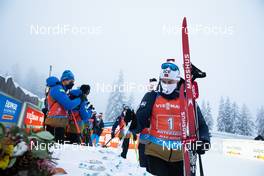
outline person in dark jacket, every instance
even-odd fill
[[[96,113],[95,113],[93,105],[89,105],[88,109],[86,110],[89,112],[89,116],[91,116],[91,118],[90,118],[86,121],[84,122],[83,137],[84,141],[87,146],[92,146],[92,142],[91,138],[93,127],[93,122],[94,120],[92,119],[95,119]]]
[[[148,128],[146,128],[142,130],[139,136],[139,143],[138,147],[139,155],[139,161],[140,167],[145,167],[148,172],[147,162],[147,158],[145,154],[145,144],[149,141],[144,140],[144,135],[148,132]],[[152,78],[150,79],[149,80],[148,90],[149,92],[153,91],[156,91],[157,87],[157,80],[156,78]]]
[[[94,146],[99,146],[99,139],[103,131],[104,126],[103,117],[103,113],[99,113],[94,119],[93,124],[93,133],[91,137],[91,141],[93,142],[95,140]]]
[[[163,64],[162,63],[158,91],[153,91],[146,93],[141,102],[136,114],[138,123],[137,132],[141,132],[147,128],[144,134],[141,133],[141,139],[147,141],[145,145],[145,154],[147,157],[147,169],[151,174],[161,176],[168,176],[172,175],[183,176],[184,174],[183,162],[182,139],[180,112],[180,105],[179,90],[181,81],[179,67],[172,61],[168,61]],[[202,115],[198,105],[196,110],[199,128],[199,141],[201,141],[201,146],[194,148],[195,152],[199,154],[204,154],[206,150],[204,149],[210,144],[210,140],[208,127]]]
[[[81,103],[81,99],[77,98],[73,100],[71,100],[67,94],[67,91],[71,89],[74,85],[74,76],[72,72],[68,70],[67,70],[65,71],[64,71],[61,77],[61,78],[60,82],[59,79],[53,76],[49,77],[46,81],[49,88],[50,89],[48,95],[47,99],[48,105],[48,112],[47,117],[45,120],[46,130],[48,131],[55,136],[55,141],[63,142],[64,140],[65,129],[67,124],[68,124],[68,111],[73,109],[77,107]]]
[[[84,127],[84,123],[88,121],[89,118],[91,118],[91,112],[86,108],[88,101],[87,96],[89,95],[90,91],[90,86],[88,85],[82,85],[80,88],[72,90],[69,93],[71,99],[80,98],[81,98],[82,101],[80,105],[73,109],[70,113],[69,123],[67,127],[67,138],[70,142],[71,144],[75,143],[80,144],[81,142],[81,138]],[[73,117],[74,118],[75,118],[77,125],[78,126],[75,125]]]
[[[114,138],[115,136],[115,132],[117,127],[119,126],[120,130],[119,134],[119,138],[121,139],[126,135],[123,142],[122,147],[123,151],[122,149],[121,158],[122,156],[125,160],[126,158],[129,146],[129,144],[131,136],[132,135],[134,141],[138,140],[137,139],[137,135],[133,132],[136,130],[137,126],[137,121],[136,117],[135,112],[126,106],[125,106],[123,111],[120,116],[118,116],[113,126],[112,125],[111,137]],[[131,122],[130,126],[128,130],[127,134],[125,134],[125,129],[129,122]]]

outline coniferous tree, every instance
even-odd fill
[[[225,131],[225,120],[224,122],[225,118],[225,111],[224,113],[225,109],[224,99],[222,96],[220,100],[219,107],[217,121],[217,130],[223,132]]]
[[[124,90],[121,88],[124,86],[124,82],[123,73],[124,72],[120,71],[118,79],[116,83],[114,83],[114,88],[112,92],[111,92],[109,97],[108,102],[107,108],[105,114],[106,121],[113,121],[121,114],[123,107],[124,104],[126,104],[125,99]]]
[[[249,110],[246,105],[243,105],[241,109],[240,115],[237,117],[239,117],[236,123],[237,126],[236,131],[237,129],[237,134],[242,135],[250,136],[253,135],[253,131],[254,125],[253,121],[251,119],[251,115]]]
[[[260,136],[264,137],[264,107],[262,106],[257,112],[257,116],[256,123],[257,131],[258,135],[262,135]]]
[[[232,106],[231,107],[231,120],[233,124],[233,128],[232,133],[237,134],[238,132],[238,126],[237,126],[240,116],[239,108],[236,102],[233,102]]]
[[[212,114],[211,111],[210,103],[209,102],[205,103],[205,101],[202,102],[201,111],[206,122],[210,131],[214,130],[213,129],[213,125],[214,125]]]
[[[231,109],[231,105],[229,97],[228,97],[225,102],[224,115],[224,122],[225,130],[224,130],[225,132],[232,133],[234,128],[234,123],[231,118],[232,111]]]
[[[214,123],[212,114],[211,109],[211,107],[209,101],[207,103],[207,108],[206,106],[207,112],[206,120],[209,130],[212,131],[213,129]]]

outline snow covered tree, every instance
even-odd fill
[[[231,115],[232,117],[232,110],[230,100],[227,96],[225,102],[223,98],[221,98],[219,108],[219,110],[217,122],[218,131],[226,132],[230,133],[234,133],[234,120],[233,122]]]
[[[207,112],[206,105],[205,101],[203,99],[201,107],[201,111],[204,117],[205,117]]]
[[[233,131],[233,127],[232,123],[230,119],[231,113],[231,107],[229,98],[228,98],[224,101],[223,97],[222,99],[221,97],[219,108],[217,123],[218,131],[227,132],[231,132]]]
[[[230,100],[228,97],[225,102],[225,111],[224,109],[225,114],[224,118],[225,128],[225,132],[232,133],[233,133],[234,129],[234,123],[231,118],[231,115],[232,113]]]
[[[110,94],[108,101],[108,103],[105,114],[106,120],[107,121],[114,121],[121,113],[123,109],[123,104],[126,104],[124,92],[124,90],[122,90],[123,85],[124,87],[124,82],[123,73],[124,72],[120,71],[119,76],[117,82],[115,82],[113,87],[114,87],[111,93]]]
[[[264,107],[262,106],[257,112],[257,116],[256,123],[257,131],[258,135],[262,135],[260,136],[264,137]]]
[[[225,111],[225,106],[223,97],[222,96],[220,100],[219,107],[217,121],[217,130],[222,132],[225,131],[225,127],[224,118],[225,114],[224,109]]]
[[[213,119],[211,111],[210,103],[208,101],[206,105],[205,101],[202,102],[201,110],[207,124],[210,131],[213,129]]]
[[[134,107],[134,95],[135,94],[131,93],[127,101],[127,103],[124,103],[133,109]]]
[[[240,115],[239,108],[236,102],[233,102],[232,106],[231,107],[231,117],[230,117],[233,124],[233,129],[232,133],[233,133],[237,134],[238,132],[237,133],[238,129],[238,126],[237,126],[239,118],[240,118]]]
[[[208,126],[210,131],[212,131],[214,123],[212,115],[211,108],[209,101],[207,103],[207,108],[206,106],[207,110],[207,115],[205,120],[206,120]]]
[[[249,110],[245,104],[244,104],[241,109],[240,115],[237,117],[239,117],[236,122],[236,132],[237,134],[250,136],[253,135],[253,131],[254,125],[253,121],[251,119],[251,115]]]

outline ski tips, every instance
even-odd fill
[[[187,21],[185,16],[183,20],[182,26],[185,27],[187,26]]]
[[[187,21],[186,17],[184,17],[182,25],[182,36],[184,36],[188,34],[187,25]]]

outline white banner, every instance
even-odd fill
[[[264,161],[264,143],[263,141],[245,140],[227,139],[224,139],[223,142],[223,153],[227,155],[235,156],[240,157],[247,159],[255,159]]]

